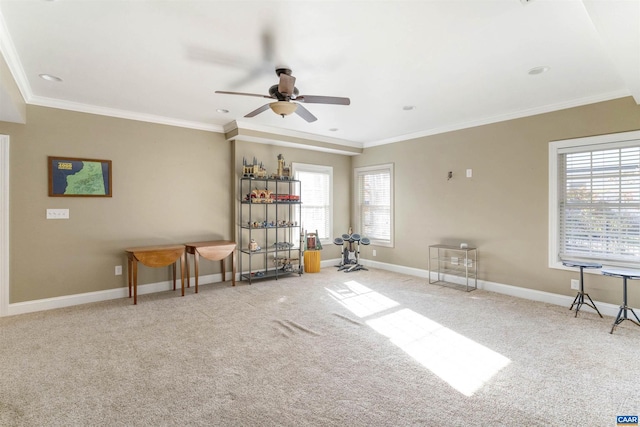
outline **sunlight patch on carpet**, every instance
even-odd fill
[[[366,322],[372,328],[383,335],[389,337],[390,341],[461,393],[470,397],[499,371],[510,363],[509,359],[472,340],[441,325],[409,309],[402,309],[398,311]]]
[[[397,310],[365,321],[375,331],[389,338],[390,342],[397,346],[422,365],[465,396],[471,396],[477,391],[497,373],[511,362],[508,358],[412,310],[399,307],[399,303],[374,291],[356,281],[344,282],[345,287],[335,287],[327,290],[331,296],[357,316],[364,318],[398,306]]]
[[[382,295],[355,281],[344,282],[345,287],[334,287],[334,289],[325,288],[333,298],[348,309],[357,316],[363,318],[381,312],[399,305],[396,301]]]

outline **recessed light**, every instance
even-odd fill
[[[336,128],[331,128],[327,130],[330,130],[328,131],[335,132],[339,130],[340,129]]]
[[[405,111],[409,111],[417,109],[416,108],[416,106],[411,105],[407,105],[403,107],[404,112]]]
[[[219,113],[225,114],[229,113],[229,110],[225,109],[217,109],[216,111]]]
[[[39,74],[39,78],[40,77],[45,80],[55,82],[61,82],[64,81],[60,78],[56,76],[48,74]]]
[[[550,68],[551,67],[545,66],[540,66],[530,69],[528,72],[529,75],[538,75],[547,72]]]

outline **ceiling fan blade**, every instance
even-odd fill
[[[245,117],[253,117],[263,112],[268,109],[269,109],[269,104],[266,104],[253,111],[244,116]]]
[[[215,91],[215,93],[221,94],[238,95],[249,96],[265,98],[270,99],[275,99],[272,97],[267,95],[248,93],[239,92],[223,91]]]
[[[278,88],[278,92],[285,95],[291,95],[294,93],[296,77],[292,76],[285,73],[281,73]]]
[[[308,122],[313,122],[317,120],[317,118],[310,112],[304,107],[302,105],[298,104],[296,109],[295,112],[297,114]]]
[[[270,64],[262,64],[264,65],[259,65],[250,70],[248,74],[241,78],[231,83],[228,87],[235,88],[241,88],[250,83],[258,79],[263,75],[265,75],[272,71],[271,68],[272,68]]]
[[[305,95],[301,95],[296,98],[296,101],[308,103],[330,104],[345,105],[350,105],[350,99],[342,97],[322,96]]]
[[[232,67],[249,70],[256,65],[252,62],[247,60],[241,56],[231,55],[221,51],[217,51],[207,48],[195,45],[186,46],[186,55],[189,60]]]

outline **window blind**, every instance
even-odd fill
[[[331,231],[331,169],[326,167],[324,171],[314,170],[303,170],[301,165],[296,165],[295,178],[301,181],[301,195],[302,205],[300,205],[302,226],[309,232],[314,232],[317,230],[319,239],[330,239]]]
[[[558,152],[558,165],[559,249],[561,258],[578,257],[588,259],[624,262],[640,262],[640,141],[636,141],[635,146],[622,146],[604,149],[592,147],[589,151],[569,152]]]
[[[391,227],[392,219],[391,202],[392,198],[391,173],[391,169],[386,168],[374,170],[362,170],[357,172],[357,182],[360,228],[360,233],[374,241],[391,242]]]

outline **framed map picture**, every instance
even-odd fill
[[[48,156],[48,184],[50,197],[112,197],[112,162],[108,160],[89,159],[65,157],[58,157]]]

